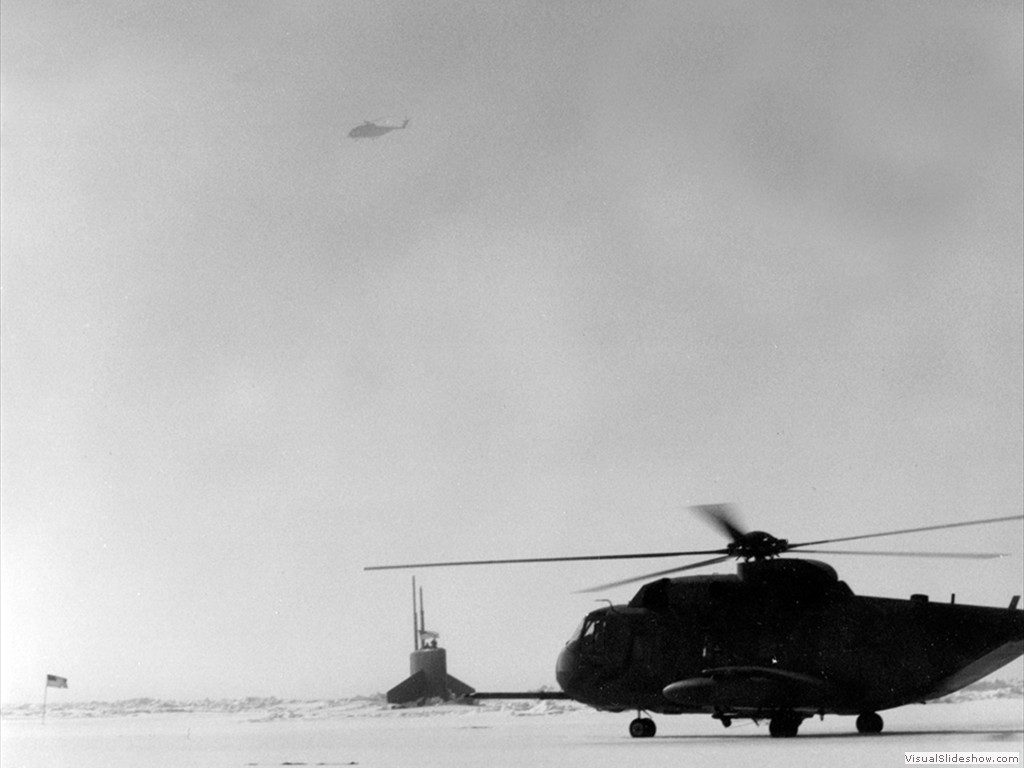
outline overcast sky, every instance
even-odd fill
[[[69,677],[68,699],[339,696],[384,691],[408,675],[410,573],[363,573],[363,565],[440,559],[577,555],[718,547],[725,542],[684,507],[712,501],[736,501],[748,526],[804,541],[1022,512],[1022,14],[1020,2],[272,2],[2,2],[2,699],[36,701],[47,672]],[[555,654],[597,596],[627,602],[635,586],[580,596],[575,590],[669,565],[631,562],[420,571],[430,629],[440,630],[451,673],[483,691],[553,684]],[[876,541],[871,548],[1008,552],[1000,562],[829,558],[856,593],[904,597],[913,592],[1001,607],[1024,590],[1022,528],[1014,523]],[[410,117],[408,129],[357,142],[346,133],[366,119]]]

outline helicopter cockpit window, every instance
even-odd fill
[[[618,655],[627,652],[629,645],[629,629],[625,622],[610,619],[606,617],[596,617],[585,622],[580,633],[580,649],[582,653],[601,656]]]
[[[580,640],[583,634],[584,628],[586,624],[585,618],[576,628],[571,635],[567,643],[568,644]]]

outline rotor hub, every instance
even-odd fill
[[[777,538],[763,531],[750,531],[735,538],[727,547],[729,555],[738,558],[759,560],[773,558],[788,550],[789,546],[788,540]]]

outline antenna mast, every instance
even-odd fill
[[[412,579],[413,615],[414,641],[414,651],[419,650],[420,635],[418,629],[417,617],[416,590],[416,580],[414,575]]]
[[[420,642],[422,643],[425,636],[425,625],[424,610],[423,591],[421,586],[419,589],[419,612],[420,630],[419,634]]]

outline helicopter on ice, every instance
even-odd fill
[[[606,606],[588,613],[557,657],[556,676],[562,692],[468,694],[473,699],[551,698],[572,699],[605,712],[637,711],[628,729],[633,738],[653,737],[656,723],[644,713],[710,715],[727,727],[736,719],[768,720],[771,737],[795,737],[804,718],[829,714],[856,716],[856,730],[869,735],[883,731],[880,711],[938,698],[971,684],[1024,654],[1024,611],[1018,610],[1020,596],[1014,596],[1007,608],[933,602],[919,593],[908,600],[856,595],[831,566],[815,560],[778,557],[788,552],[993,559],[999,554],[824,551],[806,548],[816,545],[967,526],[1024,520],[1024,514],[791,544],[762,531],[743,531],[728,504],[694,507],[732,540],[718,550],[428,563],[368,567],[364,570],[713,555],[711,559],[594,587],[591,592],[650,579],[627,604]],[[677,573],[734,559],[740,560],[736,574],[668,577]]]
[[[348,133],[349,137],[355,139],[367,138],[374,139],[393,131],[404,129],[409,125],[411,119],[407,118],[399,125],[392,119],[380,119],[373,121],[366,121],[362,124],[355,127]]]

